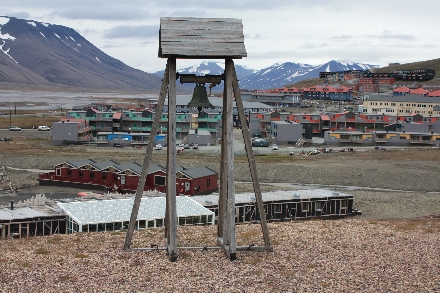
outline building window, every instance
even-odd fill
[[[208,178],[207,181],[207,186],[209,187],[211,182],[210,178]]]
[[[105,182],[107,175],[107,173],[103,172],[102,175],[102,180],[104,180]]]
[[[83,171],[81,170],[79,170],[79,178],[83,178]]]
[[[91,171],[90,174],[90,179],[94,179],[94,176],[95,172]]]
[[[166,185],[166,177],[162,176],[155,176],[154,179],[154,183],[155,185],[164,186]]]
[[[61,170],[62,169],[58,168],[56,170],[56,176],[61,176]]]
[[[72,174],[71,169],[68,169],[68,174],[66,175],[71,176],[72,176]]]

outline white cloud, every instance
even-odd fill
[[[294,0],[289,1],[281,0],[250,0],[210,2],[195,0],[182,1],[172,0],[150,1],[134,0],[127,2],[108,0],[83,1],[53,0],[42,1],[24,0],[1,3],[4,15],[71,27],[104,52],[132,67],[149,72],[153,72],[164,69],[166,60],[158,58],[158,32],[160,17],[181,16],[242,19],[248,57],[234,62],[255,69],[261,69],[277,63],[292,62],[306,63],[316,65],[332,60],[338,60],[385,65],[391,62],[404,63],[439,58],[440,40],[435,30],[440,24],[440,18],[436,15],[440,8],[440,1],[421,0],[416,3],[410,0],[390,1],[377,0],[361,1],[335,0],[331,1],[317,0],[312,1]],[[178,68],[188,67],[200,62],[200,60],[178,60]]]

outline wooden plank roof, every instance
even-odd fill
[[[159,51],[158,56],[162,58],[203,59],[240,59],[247,56],[246,50],[244,44],[243,26],[241,19],[223,18],[194,18],[172,17],[162,17],[160,20],[159,43]]]

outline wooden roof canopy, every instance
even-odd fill
[[[159,49],[158,56],[162,58],[201,59],[240,59],[247,56],[246,50],[244,44],[243,26],[241,19],[223,18],[194,18],[172,17],[162,17],[160,20],[159,43]]]

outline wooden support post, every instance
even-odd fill
[[[250,137],[250,134],[245,115],[243,103],[241,98],[241,94],[239,88],[235,67],[232,64],[233,73],[232,82],[236,103],[237,108],[242,130],[248,161],[249,166],[258,208],[263,235],[264,240],[267,247],[271,246],[270,241],[267,224],[263,201],[256,168]]]
[[[223,113],[226,117],[225,122],[226,122],[225,129],[225,142],[222,146],[225,150],[225,165],[222,171],[225,171],[223,178],[227,183],[226,190],[226,215],[223,230],[223,245],[225,245],[226,252],[231,261],[236,259],[235,209],[234,163],[233,134],[233,92],[232,87],[233,63],[231,59],[225,59],[225,88],[226,96],[223,97],[226,99],[226,109],[223,109]]]
[[[167,145],[167,176],[166,199],[167,203],[166,208],[167,210],[166,215],[168,216],[167,239],[168,255],[171,261],[177,261],[177,218],[176,195],[176,119],[176,58],[168,58],[169,72],[168,70],[169,78],[168,101],[168,122]]]
[[[223,233],[225,218],[226,205],[227,179],[226,160],[225,155],[226,157],[226,148],[223,146],[226,146],[226,128],[228,127],[225,112],[226,107],[227,109],[227,102],[226,95],[227,97],[226,89],[226,85],[224,85],[223,96],[223,102],[222,123],[221,146],[220,144],[221,149],[220,172],[219,192],[218,209],[218,217],[217,221],[218,235],[218,245],[223,245]]]
[[[161,116],[166,94],[168,85],[168,64],[164,73],[164,76],[161,89],[159,96],[158,103],[156,109],[151,132],[149,142],[146,149],[146,153],[144,158],[143,165],[135,197],[132,211],[124,245],[124,250],[130,249],[133,234],[143,193],[149,166],[151,159],[155,142],[155,138],[157,133],[159,122]]]

